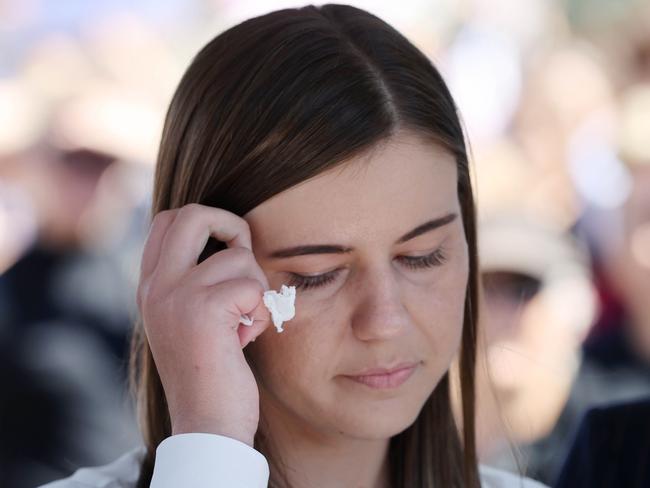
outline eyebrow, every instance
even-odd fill
[[[286,258],[305,255],[320,254],[346,254],[352,252],[354,248],[331,244],[319,244],[315,245],[303,245],[274,251],[267,256],[274,259]],[[396,241],[396,244],[401,244],[423,234],[443,226],[457,219],[457,213],[451,213],[447,215],[428,221],[418,226],[405,234]]]

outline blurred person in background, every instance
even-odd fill
[[[571,223],[576,213],[570,199],[571,188],[565,186],[566,178],[544,165],[540,153],[532,157],[530,145],[512,137],[504,137],[475,152],[479,219],[479,254],[484,293],[482,298],[481,341],[477,372],[477,426],[479,453],[484,462],[507,469],[524,471],[528,476],[548,482],[564,460],[562,445],[566,451],[573,435],[572,417],[576,415],[572,388],[581,360],[580,347],[595,317],[597,307],[595,291],[590,276],[587,247],[571,233]],[[553,132],[541,132],[540,137],[548,138],[549,146],[555,145]]]
[[[484,287],[482,324],[484,328],[485,354],[479,361],[477,383],[479,448],[484,462],[516,471],[519,463],[526,475],[549,484],[561,466],[574,433],[574,422],[580,414],[579,392],[571,390],[580,366],[580,346],[595,315],[595,294],[590,281],[585,250],[568,234],[530,215],[514,210],[483,218],[479,226],[481,270]]]
[[[600,376],[609,378],[604,386],[608,392],[626,390],[625,398],[650,392],[650,270],[650,84],[642,84],[628,88],[621,97],[618,131],[618,156],[625,165],[625,198],[619,206],[610,211],[611,231],[600,243],[598,259],[604,278],[616,302],[620,303],[619,313],[610,315],[591,336],[585,346],[585,356],[600,372]]]
[[[124,388],[128,337],[134,314],[134,282],[145,214],[143,204],[130,186],[144,167],[127,163],[129,137],[120,142],[112,129],[115,119],[127,118],[117,109],[120,100],[108,96],[110,89],[81,90],[54,104],[41,118],[42,129],[21,148],[5,148],[0,174],[0,185],[13,191],[2,194],[4,231],[0,255],[4,256],[4,271],[0,276],[1,323],[0,352],[3,398],[0,408],[0,485],[6,488],[32,486],[69,474],[81,465],[102,463],[137,443],[139,436],[132,408]],[[24,238],[24,227],[30,228],[29,239]]]
[[[608,162],[608,146],[592,138],[601,128],[592,120],[574,135],[572,157],[585,160],[572,168],[580,193],[587,194],[600,184],[599,202],[607,211],[596,212],[589,206],[574,228],[588,239],[598,238],[596,247],[591,246],[591,263],[600,278],[597,284],[602,297],[603,283],[622,313],[601,315],[598,325],[583,343],[595,316],[588,289],[585,250],[574,246],[574,252],[548,253],[554,247],[542,243],[554,241],[569,251],[571,240],[566,232],[539,233],[540,223],[529,217],[509,226],[518,227],[520,236],[528,235],[528,240],[499,230],[499,219],[485,218],[481,224],[481,255],[485,286],[485,306],[484,322],[487,346],[487,365],[491,370],[494,392],[485,371],[482,383],[484,408],[479,410],[479,432],[486,441],[482,449],[484,459],[502,467],[515,466],[508,443],[512,442],[527,475],[550,484],[556,480],[583,415],[592,407],[644,398],[650,394],[649,346],[650,320],[648,267],[650,247],[648,224],[650,212],[649,142],[650,92],[645,84],[627,90],[617,106],[621,110],[617,125],[619,157],[628,164],[622,178],[616,171],[615,158]],[[573,287],[581,274],[583,300],[574,300],[569,292],[555,293],[555,312],[549,317],[538,298],[546,280],[540,278],[552,270],[556,277],[570,277],[568,270],[574,269]],[[524,208],[529,200],[524,194],[536,194],[534,178],[521,178],[526,162],[509,165],[503,152],[498,155],[501,167],[492,169],[513,187],[525,188],[508,202]],[[483,192],[484,200],[507,193],[504,182],[491,183],[484,170],[478,182],[492,187]],[[611,206],[618,196],[611,188],[618,179],[625,190],[618,206]],[[550,210],[550,202],[545,215],[562,215]],[[499,419],[499,408],[503,408],[503,421]],[[630,444],[630,452],[633,457],[636,448]]]
[[[581,403],[593,407],[585,416],[555,486],[559,488],[590,487],[605,488],[622,486],[644,488],[650,486],[650,471],[647,466],[650,447],[650,83],[641,83],[629,87],[621,93],[616,138],[618,160],[624,163],[623,198],[619,205],[604,211],[588,214],[590,225],[599,214],[609,225],[609,234],[598,233],[596,260],[602,274],[602,281],[609,300],[618,306],[610,306],[611,313],[605,315],[584,345],[583,374],[577,378],[575,389],[581,392]]]

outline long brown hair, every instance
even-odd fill
[[[441,77],[429,59],[391,26],[367,12],[350,6],[329,4],[281,10],[244,21],[217,36],[198,53],[184,75],[174,95],[166,117],[155,173],[152,213],[193,203],[220,207],[241,216],[270,197],[353,158],[401,130],[412,131],[454,154],[458,171],[457,188],[469,252],[469,282],[466,292],[459,372],[463,416],[457,424],[451,406],[449,372],[440,381],[413,424],[390,440],[389,454],[391,487],[479,487],[474,421],[474,385],[478,291],[475,213],[464,135],[454,103]],[[146,448],[138,487],[150,484],[157,445],[171,434],[171,425],[163,389],[141,322],[135,326],[132,344],[131,371]],[[282,471],[264,442],[262,420],[254,444],[270,461],[272,487],[283,478]],[[218,242],[210,241],[200,260],[221,248]]]

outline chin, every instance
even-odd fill
[[[357,406],[353,410],[342,415],[338,415],[334,422],[338,431],[350,437],[362,439],[386,439],[401,433],[413,424],[417,418],[423,405],[421,404],[416,405],[412,402],[395,402],[390,405],[368,405],[364,407],[357,402]]]

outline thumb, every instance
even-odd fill
[[[253,341],[272,324],[271,314],[264,304],[262,299],[254,310],[246,315],[253,321],[252,325],[248,326],[240,323],[237,331],[242,349],[243,348]]]

